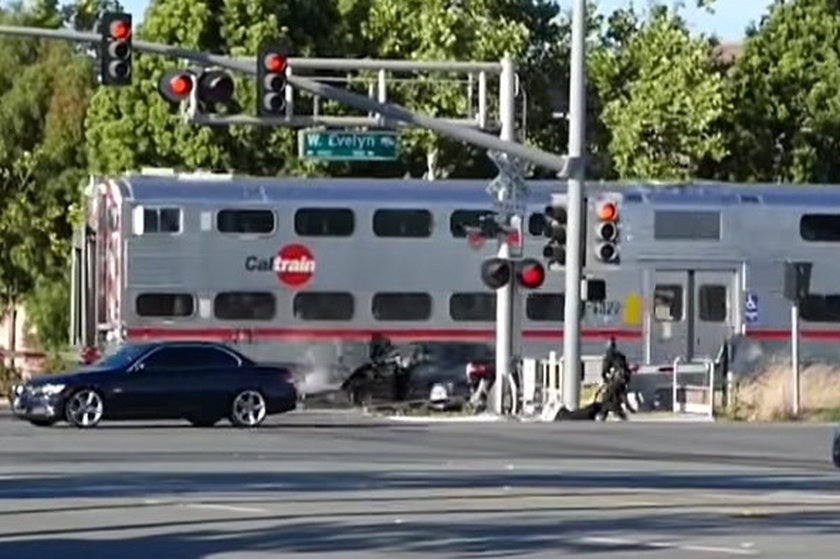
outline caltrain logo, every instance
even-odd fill
[[[299,287],[307,283],[315,273],[316,263],[312,253],[307,247],[299,244],[290,244],[281,248],[275,256],[266,258],[252,255],[246,258],[245,267],[247,271],[273,271],[281,283],[291,287]]]

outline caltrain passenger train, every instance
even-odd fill
[[[484,180],[454,180],[261,178],[224,175],[153,172],[90,180],[88,219],[73,256],[72,335],[77,344],[103,347],[116,341],[188,337],[226,341],[257,358],[283,362],[363,360],[365,345],[374,332],[398,342],[452,340],[494,344],[495,296],[481,281],[480,264],[496,252],[495,241],[476,247],[467,242],[465,228],[493,209]],[[715,355],[725,339],[737,334],[760,341],[788,339],[790,306],[783,296],[783,263],[789,259],[814,262],[810,298],[801,305],[803,352],[837,354],[840,327],[840,186],[707,183],[686,185],[634,183],[591,183],[587,186],[585,277],[606,287],[606,300],[583,305],[582,354],[600,354],[611,336],[631,359],[651,364]],[[520,293],[521,336],[520,356],[545,356],[551,349],[563,353],[563,271],[550,271],[542,288]],[[543,259],[543,208],[566,187],[563,181],[531,181],[524,238],[524,256]],[[599,223],[598,208],[604,199],[615,203],[616,260],[600,260],[595,236]]]

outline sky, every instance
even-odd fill
[[[681,10],[684,17],[694,31],[717,36],[721,41],[739,41],[744,35],[746,29],[752,20],[757,23],[773,0],[717,0],[714,14],[709,14],[704,11],[689,6],[694,6],[694,0],[683,0],[686,7]],[[132,13],[137,24],[141,19],[150,0],[120,0],[128,12]],[[601,12],[609,13],[616,8],[627,6],[630,0],[597,0]],[[565,9],[571,5],[571,0],[557,0]],[[642,8],[647,4],[646,0],[635,0],[635,5]]]

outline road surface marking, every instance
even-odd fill
[[[628,545],[648,547],[653,548],[676,549],[684,551],[692,551],[710,553],[717,553],[733,555],[757,555],[757,550],[745,548],[735,548],[695,545],[685,544],[677,542],[661,542],[637,540],[626,538],[600,537],[588,537],[580,539],[581,543],[617,545]]]
[[[196,508],[207,509],[222,510],[232,512],[240,512],[263,513],[270,512],[266,509],[234,506],[230,505],[217,504],[201,503],[193,503],[184,505],[189,508]]]

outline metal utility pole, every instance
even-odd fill
[[[585,63],[586,5],[585,0],[574,0],[571,36],[570,99],[568,155],[577,161],[568,179],[568,220],[565,277],[564,347],[563,386],[562,391],[563,401],[567,409],[574,410],[579,407],[580,387],[579,367],[581,362],[580,355],[581,261],[581,247],[584,238],[582,229],[583,203],[583,192],[585,176],[585,161],[584,157],[586,113]]]
[[[496,311],[496,348],[494,404],[494,411],[498,414],[502,413],[504,386],[510,373],[512,344],[514,283],[512,279],[496,291],[497,302]],[[514,141],[515,111],[514,99],[515,93],[515,73],[513,61],[506,55],[502,60],[502,71],[500,79],[500,105],[499,109],[501,126],[500,139],[508,141]],[[511,255],[510,246],[504,234],[500,240],[497,256],[502,259],[509,259]],[[503,204],[516,196],[516,192],[511,192],[510,182],[498,191],[498,200]],[[497,217],[507,226],[512,216],[507,210]]]

